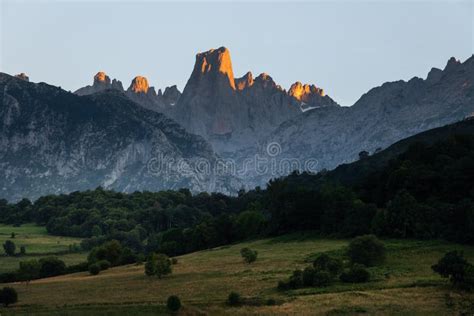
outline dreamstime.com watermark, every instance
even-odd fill
[[[302,159],[281,157],[282,149],[279,143],[272,142],[267,144],[262,154],[255,154],[250,157],[240,159],[224,158],[207,159],[203,158],[174,158],[161,154],[149,160],[147,166],[149,173],[155,176],[160,176],[174,174],[187,175],[192,176],[197,174],[205,177],[213,175],[216,176],[228,176],[230,175],[239,177],[264,175],[274,177],[286,175],[296,170],[302,172],[318,172],[318,161],[312,158],[301,160]]]

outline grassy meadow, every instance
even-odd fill
[[[86,253],[67,253],[70,245],[77,244],[78,246],[82,240],[77,238],[54,236],[48,235],[45,227],[32,224],[26,224],[18,227],[7,225],[0,225],[0,242],[3,246],[6,240],[10,240],[14,242],[16,246],[16,252],[19,253],[21,245],[26,248],[26,256],[16,256],[10,257],[5,255],[3,247],[0,247],[0,273],[9,272],[17,269],[20,261],[35,259],[40,259],[49,256],[57,256],[67,264],[75,264],[86,260]],[[15,233],[15,238],[11,238],[11,233]]]
[[[188,315],[244,315],[248,314],[271,315],[342,315],[357,314],[380,315],[396,314],[427,315],[454,315],[474,309],[474,294],[467,294],[451,289],[446,280],[433,273],[430,268],[445,252],[456,249],[463,250],[470,262],[474,261],[474,247],[462,246],[441,241],[384,240],[389,251],[385,265],[370,269],[373,279],[368,283],[354,285],[337,282],[333,285],[323,288],[309,288],[280,292],[276,288],[277,282],[288,277],[294,269],[306,267],[318,253],[329,252],[335,255],[342,254],[348,240],[321,239],[310,234],[296,234],[276,238],[253,241],[189,254],[178,257],[179,263],[173,266],[173,273],[161,279],[144,276],[144,265],[131,265],[109,269],[96,276],[80,273],[33,281],[29,284],[8,284],[18,290],[19,302],[9,309],[0,309],[1,315],[83,315],[153,315],[167,313],[164,305],[168,296],[179,295],[185,308],[179,314]],[[256,302],[255,306],[229,307],[224,303],[230,291],[235,291]],[[244,264],[239,252],[242,247],[249,247],[258,251],[258,260],[251,264]],[[276,305],[268,306],[263,302],[271,298],[276,301]]]

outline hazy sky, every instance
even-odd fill
[[[34,82],[45,81],[71,91],[90,83],[97,70],[104,70],[110,77],[120,79],[126,88],[135,75],[145,75],[153,86],[160,88],[176,83],[181,91],[191,73],[197,52],[224,46],[230,48],[235,76],[241,76],[250,69],[255,76],[262,72],[270,74],[276,82],[286,88],[297,80],[324,88],[326,92],[342,105],[351,105],[367,90],[384,82],[402,79],[407,80],[414,76],[425,77],[431,67],[443,68],[450,56],[454,56],[463,61],[474,53],[474,1],[386,1],[382,3],[374,1],[298,2],[288,1],[230,2],[90,1],[26,1],[0,0],[1,40],[0,71],[12,74],[26,72]]]

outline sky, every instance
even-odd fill
[[[182,91],[192,71],[196,53],[223,46],[230,49],[235,77],[240,77],[250,70],[256,76],[262,72],[269,73],[278,84],[287,89],[296,81],[315,84],[342,105],[350,106],[365,92],[388,81],[407,80],[415,76],[424,78],[432,67],[443,68],[451,55],[464,62],[474,52],[474,1],[347,1],[235,1],[211,2],[193,1],[66,1],[0,0],[0,71],[12,74],[24,72],[35,82],[46,82],[73,91],[92,82],[93,75],[101,70],[123,82],[126,89],[135,75],[142,75],[148,78],[150,85],[160,88],[176,84]]]

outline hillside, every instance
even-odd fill
[[[202,138],[188,133],[174,121],[161,114],[139,107],[122,93],[110,90],[90,96],[78,96],[56,87],[41,83],[36,84],[0,73],[0,198],[15,200],[26,198],[34,199],[46,194],[63,193],[94,188],[99,186],[126,192],[141,190],[157,191],[163,189],[186,187],[194,191],[216,191],[231,192],[240,187],[240,183],[231,183],[236,179],[224,173],[218,175],[211,172],[200,172],[194,164],[204,161],[213,166],[217,158],[211,146]]]
[[[359,285],[337,283],[325,288],[310,288],[280,292],[276,290],[276,283],[287,276],[295,269],[305,267],[315,254],[328,251],[334,254],[341,254],[348,241],[321,239],[311,234],[294,234],[271,239],[265,239],[202,251],[180,256],[172,274],[160,279],[145,276],[143,265],[132,265],[114,268],[102,272],[97,276],[81,273],[33,281],[28,286],[24,284],[12,284],[19,292],[20,302],[9,310],[0,310],[4,315],[33,313],[41,315],[77,315],[85,313],[89,315],[132,314],[150,315],[164,313],[164,302],[169,295],[178,295],[186,306],[183,314],[196,315],[205,313],[216,314],[291,314],[334,315],[360,313],[372,314],[415,314],[448,315],[469,310],[468,299],[474,299],[473,294],[462,294],[451,290],[446,280],[433,273],[430,268],[445,252],[455,249],[463,250],[467,259],[474,260],[474,247],[435,241],[385,240],[388,251],[388,261],[382,266],[370,269],[373,276],[373,281]],[[253,298],[256,303],[271,298],[275,299],[277,304],[273,306],[254,306],[228,307],[224,303],[230,291],[236,291],[246,298]],[[258,250],[259,256],[257,261],[249,265],[242,262],[239,251],[243,246]],[[60,293],[60,300],[50,293]]]

